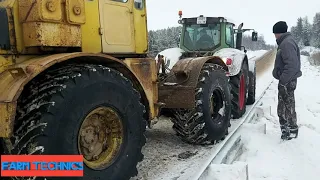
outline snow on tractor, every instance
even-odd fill
[[[162,90],[163,87],[170,86],[175,95],[163,101],[167,106],[161,110],[162,115],[172,117],[174,123],[173,128],[181,138],[187,142],[199,144],[210,143],[217,140],[223,139],[224,135],[228,132],[227,127],[230,126],[230,118],[239,119],[246,111],[246,105],[252,105],[255,101],[256,75],[256,66],[254,61],[249,61],[247,56],[245,47],[242,44],[242,34],[246,31],[253,30],[252,35],[252,41],[257,41],[257,33],[252,29],[242,29],[243,23],[240,24],[237,29],[234,29],[235,23],[224,17],[206,17],[202,16],[190,18],[181,18],[183,12],[179,11],[180,20],[178,21],[182,26],[182,31],[180,34],[180,48],[170,48],[159,53],[155,60],[164,65],[159,74],[162,79],[159,90],[160,91],[159,98],[163,98],[164,94],[168,93],[168,89]],[[176,104],[194,101],[195,100],[195,107],[186,107],[182,108]],[[199,69],[200,73],[198,80],[193,75],[195,69]],[[206,61],[204,65],[199,62]],[[195,92],[192,91],[196,88]]]

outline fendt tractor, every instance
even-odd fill
[[[182,25],[180,36],[179,48],[173,48],[167,49],[159,53],[158,56],[163,56],[167,62],[163,62],[165,70],[160,71],[161,77],[169,77],[164,82],[163,84],[167,83],[166,81],[174,81],[171,77],[172,72],[185,66],[183,64],[188,64],[201,59],[217,59],[222,60],[225,64],[218,64],[222,61],[216,61],[216,66],[226,67],[227,75],[230,79],[229,84],[231,92],[231,117],[237,119],[243,116],[246,111],[246,105],[252,105],[255,101],[256,77],[256,68],[255,61],[249,61],[247,56],[245,47],[242,44],[242,36],[244,32],[252,30],[252,41],[257,41],[258,34],[252,29],[243,29],[243,23],[240,24],[236,30],[235,27],[235,23],[230,19],[223,17],[205,17],[201,15],[198,17],[186,18],[182,18],[182,11],[179,11],[179,18],[178,23]],[[183,123],[191,120],[189,119],[197,119],[197,114],[203,114],[197,110],[184,109],[178,108],[180,109],[163,109],[162,114],[166,116],[172,117],[174,122],[178,122],[173,127],[180,136],[185,137],[186,131],[190,130],[190,128]],[[202,97],[196,95],[196,103],[204,103]],[[220,95],[215,98],[216,107],[221,107],[219,99]],[[223,87],[221,83],[217,82],[212,82],[217,85]],[[206,90],[202,85],[198,85],[199,89]],[[223,92],[227,93],[227,87],[225,87]],[[172,101],[176,101],[178,97],[175,99],[171,99]],[[227,112],[229,109],[224,108]],[[228,94],[224,95],[228,98]],[[197,140],[190,137],[187,138]]]
[[[164,77],[158,73],[156,61],[148,56],[148,40],[146,4],[143,0],[0,0],[0,120],[1,154],[60,155],[84,155],[84,176],[77,179],[105,179],[116,180],[129,179],[137,174],[137,163],[143,160],[142,148],[147,140],[144,134],[147,125],[151,128],[152,121],[159,116],[161,108],[187,110],[185,121],[177,120],[175,126],[187,142],[197,144],[212,143],[224,138],[227,133],[230,122],[230,110],[231,102],[229,82],[229,75],[236,58],[243,58],[243,53],[236,56],[229,51],[222,52],[219,56],[208,56],[181,59],[174,66],[169,76]],[[231,66],[225,62],[224,58],[230,58],[232,62]],[[15,179],[27,179],[27,177],[15,177]],[[192,116],[188,116],[188,112],[194,112]],[[40,180],[45,177],[35,177]]]

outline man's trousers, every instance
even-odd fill
[[[289,128],[290,130],[294,130],[298,128],[297,123],[297,118],[295,108],[295,99],[294,92],[296,88],[297,84],[297,79],[293,79],[295,80],[291,80],[288,84],[284,85],[283,85],[279,83],[278,88],[279,92],[278,93],[278,102],[277,113],[279,117],[279,121],[281,126],[281,129],[285,128]]]

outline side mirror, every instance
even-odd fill
[[[256,32],[252,32],[252,41],[257,41],[258,39],[258,33]]]
[[[238,26],[238,30],[241,30],[243,26],[243,23],[242,23]]]
[[[241,46],[241,50],[243,50],[246,54],[247,52],[247,51],[245,47],[246,46]]]

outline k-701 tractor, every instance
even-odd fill
[[[222,139],[226,135],[229,124],[231,100],[227,74],[233,65],[224,62],[225,56],[209,56],[183,59],[175,64],[170,75],[164,78],[158,74],[156,60],[147,57],[148,40],[146,4],[144,0],[5,0],[0,0],[0,124],[1,154],[56,155],[84,155],[84,177],[75,177],[70,179],[103,179],[118,180],[128,179],[137,174],[136,164],[143,159],[142,148],[146,142],[144,133],[147,125],[151,125],[153,120],[158,116],[160,108],[172,108],[188,111],[187,115],[180,112],[179,116],[188,116],[189,118],[174,125],[189,142],[199,143],[212,142]],[[13,179],[29,179],[29,177],[13,177]],[[52,179],[49,177],[36,177],[33,179]],[[226,57],[233,58],[232,53]]]
[[[228,107],[231,109],[231,117],[235,119],[242,117],[246,110],[246,106],[255,103],[256,69],[254,61],[249,61],[247,56],[245,47],[242,46],[242,36],[245,31],[253,30],[252,35],[252,41],[257,41],[257,33],[252,29],[242,29],[243,22],[235,29],[235,23],[224,17],[205,17],[201,14],[199,17],[187,18],[181,18],[183,12],[179,11],[180,18],[178,22],[182,25],[182,31],[180,34],[180,39],[179,48],[174,48],[166,49],[158,54],[164,57],[167,61],[163,63],[166,70],[159,73],[164,80],[164,84],[175,81],[171,77],[176,70],[185,65],[192,66],[192,64],[200,59],[218,59],[224,62],[219,66],[226,67],[226,75],[229,79],[229,83],[232,105],[224,108],[224,111],[229,111]],[[199,141],[199,138],[194,136],[195,130],[190,131],[191,128],[201,129],[203,126],[191,124],[192,128],[185,123],[196,121],[199,115],[204,114],[201,112],[204,108],[199,107],[193,110],[177,108],[178,109],[162,109],[162,115],[171,116],[174,122],[173,127],[182,138],[188,142]],[[198,105],[207,104],[207,97],[196,96],[196,101]],[[218,95],[213,101],[216,106],[210,111],[219,110],[219,98],[224,96]],[[206,88],[200,85],[207,82],[204,76],[203,82],[198,85],[199,91],[206,91]],[[218,87],[222,87],[225,85],[214,80],[213,83]],[[229,96],[228,89],[225,87],[222,95]],[[181,94],[177,96],[185,96],[185,94]],[[214,127],[211,131],[215,131]],[[209,86],[207,91],[210,91]],[[200,74],[203,76],[206,74]]]

